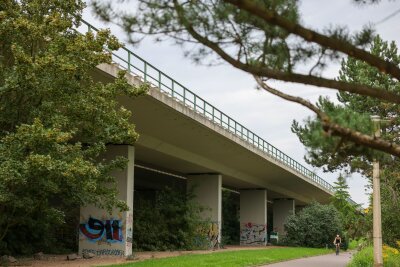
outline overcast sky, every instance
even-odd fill
[[[293,119],[300,121],[313,114],[306,109],[296,104],[288,102],[262,91],[255,90],[255,82],[250,75],[227,64],[212,66],[195,65],[190,59],[184,57],[183,49],[167,41],[157,43],[148,37],[140,45],[132,48],[134,52],[169,75],[206,100],[296,160],[307,166],[304,161],[305,149],[296,136],[290,129]],[[378,22],[393,14],[393,16],[385,21],[376,25],[377,32],[381,35],[384,40],[395,41],[399,46],[400,40],[400,14],[395,12],[400,10],[400,1],[383,1],[378,5],[374,5],[363,7],[356,6],[349,0],[338,0],[334,1],[320,0],[304,0],[299,3],[304,25],[319,29],[332,25],[346,25],[352,30],[360,30],[364,24]],[[335,90],[323,90],[315,87],[292,84],[278,83],[276,87],[290,93],[304,97],[314,101],[322,94],[335,98]],[[365,192],[366,178],[356,174],[348,178],[352,199],[359,203],[368,204],[368,198]],[[324,173],[319,169],[308,166],[323,178],[332,184],[339,174]],[[101,22],[93,17],[91,10],[86,9],[83,17],[95,26],[105,26]],[[107,25],[120,40],[125,41],[126,37],[119,29],[112,25]],[[339,66],[333,66],[323,73],[331,77],[337,77]]]

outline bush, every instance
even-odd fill
[[[287,219],[284,226],[285,227],[286,235],[283,240],[284,243],[293,246],[316,247],[325,247],[328,243],[328,245],[332,244],[334,237],[338,234],[342,234],[342,226],[339,212],[331,205],[324,205],[314,202],[301,210],[298,214],[290,215]],[[341,240],[345,244],[344,235]]]
[[[150,194],[138,191],[135,197],[134,209],[135,219],[133,225],[133,249],[150,251],[161,250],[188,250],[201,247],[205,244],[208,245],[206,237],[199,236],[200,229],[208,229],[208,225],[200,218],[200,213],[203,208],[193,202],[194,195],[190,193],[181,192],[181,190],[166,187],[158,191],[154,191]]]

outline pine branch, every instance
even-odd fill
[[[182,6],[175,0],[174,1],[174,6],[177,13],[179,22],[183,25],[192,37],[196,39],[200,43],[208,47],[218,54],[223,59],[235,67],[242,70],[257,76],[266,77],[282,81],[298,83],[333,89],[377,98],[388,102],[400,104],[400,95],[378,88],[363,85],[344,82],[315,76],[296,73],[291,73],[272,69],[265,66],[258,66],[250,65],[232,57],[219,46],[219,44],[214,42],[203,36],[196,31],[191,23],[185,16]]]
[[[244,10],[262,19],[270,24],[278,26],[287,31],[304,39],[309,42],[315,43],[327,48],[344,53],[351,57],[364,61],[372,66],[376,67],[380,72],[389,74],[398,80],[400,80],[400,71],[399,67],[392,63],[384,60],[377,56],[373,55],[362,49],[360,49],[346,41],[324,35],[304,27],[296,23],[291,22],[278,14],[251,0],[224,0],[225,2],[230,3],[236,6],[240,9]]]
[[[265,90],[286,100],[300,104],[306,107],[316,113],[322,124],[323,130],[329,134],[334,136],[338,136],[344,138],[357,144],[363,145],[371,148],[383,151],[395,156],[400,156],[400,145],[367,135],[349,128],[343,127],[341,125],[331,122],[329,116],[312,103],[300,97],[296,97],[291,95],[286,94],[269,86],[259,77],[255,76],[258,85]]]

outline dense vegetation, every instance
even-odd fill
[[[338,234],[342,235],[343,231],[342,224],[340,217],[340,213],[331,205],[324,205],[314,202],[305,207],[299,212],[288,217],[284,225],[286,233],[286,235],[283,242],[290,246],[317,247],[325,247],[332,244],[334,237]],[[341,242],[345,242],[344,238]]]
[[[374,262],[373,253],[373,248],[372,246],[368,246],[364,248],[354,256],[348,266],[349,267],[360,267],[373,266]],[[383,246],[383,254],[384,266],[387,267],[396,267],[400,266],[400,255],[399,248],[396,248],[387,246]]]
[[[153,191],[136,191],[134,206],[135,219],[133,225],[133,249],[136,251],[144,250],[148,251],[181,250],[189,250],[203,248],[208,248],[209,244],[207,237],[207,233],[209,225],[209,221],[201,219],[200,213],[204,208],[200,206],[193,201],[194,195],[190,192],[183,192],[177,188],[166,187],[161,190]]]
[[[364,212],[361,206],[353,203],[349,201],[350,199],[349,188],[346,181],[345,177],[341,174],[333,185],[335,192],[332,198],[332,203],[334,207],[338,210],[341,223],[342,221],[345,236],[350,240],[359,239],[366,236],[370,232],[371,224],[368,217]]]
[[[223,189],[222,194],[222,230],[221,228],[222,234],[222,241],[221,241],[223,245],[239,245],[240,241],[240,223],[239,219],[240,211],[240,194],[227,190]]]
[[[122,72],[114,83],[104,84],[92,80],[91,72],[98,64],[111,62],[111,54],[103,49],[118,49],[122,45],[106,30],[100,30],[96,35],[92,32],[81,35],[73,29],[80,24],[84,1],[76,0],[59,1],[55,0],[1,0],[0,5],[0,254],[8,253],[19,254],[31,253],[40,251],[53,252],[66,246],[70,248],[76,246],[76,240],[73,233],[69,242],[59,242],[68,236],[68,228],[76,232],[77,226],[77,207],[87,204],[92,204],[110,210],[114,207],[124,210],[127,205],[116,198],[115,178],[109,174],[111,170],[125,167],[127,161],[121,157],[107,163],[97,159],[106,150],[106,144],[120,144],[133,145],[138,136],[133,125],[129,121],[132,113],[117,104],[116,97],[122,95],[134,97],[144,92],[146,87],[133,87],[128,84]]]

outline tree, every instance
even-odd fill
[[[363,237],[366,231],[368,225],[366,220],[366,216],[361,212],[361,206],[350,202],[349,203],[350,195],[348,191],[349,188],[346,181],[345,177],[342,175],[340,175],[334,185],[333,187],[335,192],[332,198],[332,203],[335,208],[339,211],[341,221],[345,232],[347,236],[353,239]]]
[[[400,153],[400,145],[385,139],[373,137],[370,131],[366,131],[370,124],[366,119],[362,120],[364,127],[354,127],[355,123],[346,123],[341,119],[324,111],[320,107],[302,98],[286,94],[272,87],[269,80],[277,80],[328,88],[359,95],[363,97],[368,96],[389,105],[400,103],[400,94],[375,85],[328,78],[322,76],[322,70],[331,62],[335,62],[345,56],[363,62],[381,74],[385,74],[397,84],[400,77],[400,69],[397,62],[376,55],[365,50],[372,40],[373,29],[367,27],[359,33],[350,34],[344,27],[329,28],[321,33],[300,25],[301,18],[295,0],[220,0],[202,1],[156,0],[140,1],[136,14],[121,12],[109,1],[94,1],[94,7],[98,15],[107,21],[118,21],[129,34],[136,33],[172,37],[178,44],[191,43],[202,44],[196,49],[191,48],[188,54],[196,61],[200,61],[213,52],[226,62],[254,76],[260,88],[289,101],[298,103],[312,110],[316,115],[322,129],[327,137],[335,137],[344,138],[358,145],[383,151],[398,157]],[[354,0],[362,5],[379,1],[366,1]],[[130,35],[133,41],[138,41]]]
[[[285,243],[292,246],[319,247],[324,247],[328,244],[332,244],[333,238],[338,234],[342,234],[343,231],[339,212],[331,205],[323,205],[315,202],[303,208],[299,213],[288,216],[288,217],[284,225],[286,233],[284,240]]]
[[[347,200],[351,197],[348,191],[349,187],[348,186],[345,178],[343,175],[339,175],[339,176],[336,182],[334,182],[334,194],[332,198],[332,203],[335,207],[337,209],[340,211],[342,210],[346,212],[352,208],[352,204]]]
[[[391,245],[395,244],[396,239],[400,234],[400,219],[392,214],[399,214],[400,201],[398,197],[400,193],[399,171],[400,167],[397,157],[374,151],[369,148],[359,146],[344,138],[334,138],[328,139],[324,138],[319,121],[314,118],[308,118],[302,127],[298,122],[294,122],[292,129],[299,136],[300,140],[307,148],[307,154],[306,161],[315,166],[324,167],[326,171],[343,170],[350,172],[359,172],[370,178],[372,177],[372,162],[373,158],[379,159],[382,171],[380,176],[381,182],[382,218],[383,240]],[[320,99],[319,106],[324,112],[331,114],[356,127],[364,128],[364,131],[372,131],[372,128],[366,127],[369,114],[375,114],[388,119],[390,123],[381,125],[382,129],[382,139],[395,143],[399,143],[400,120],[399,119],[400,109],[399,105],[383,102],[370,97],[362,97],[358,95],[340,92],[337,97],[340,104],[335,104],[327,99]],[[352,82],[380,87],[383,90],[400,93],[400,84],[390,76],[382,73],[364,62],[350,58],[342,62],[339,78],[340,81]],[[400,56],[394,43],[388,44],[378,36],[374,39],[370,53],[391,61],[400,64]]]
[[[130,119],[131,113],[117,103],[116,97],[123,95],[135,97],[145,92],[147,86],[133,87],[128,83],[121,72],[114,83],[104,84],[93,80],[91,72],[99,63],[111,63],[111,54],[103,48],[118,49],[122,45],[106,30],[101,30],[96,34],[90,32],[84,35],[78,33],[75,29],[81,22],[81,14],[85,2],[77,0],[60,1],[52,0],[5,0],[0,2],[0,212],[0,253],[31,253],[38,250],[50,251],[61,247],[62,243],[54,246],[55,238],[64,224],[68,212],[82,205],[92,204],[110,211],[113,208],[126,209],[126,204],[118,199],[114,178],[110,174],[111,170],[125,167],[127,161],[121,157],[107,163],[97,160],[108,144],[133,144],[138,136]]]

